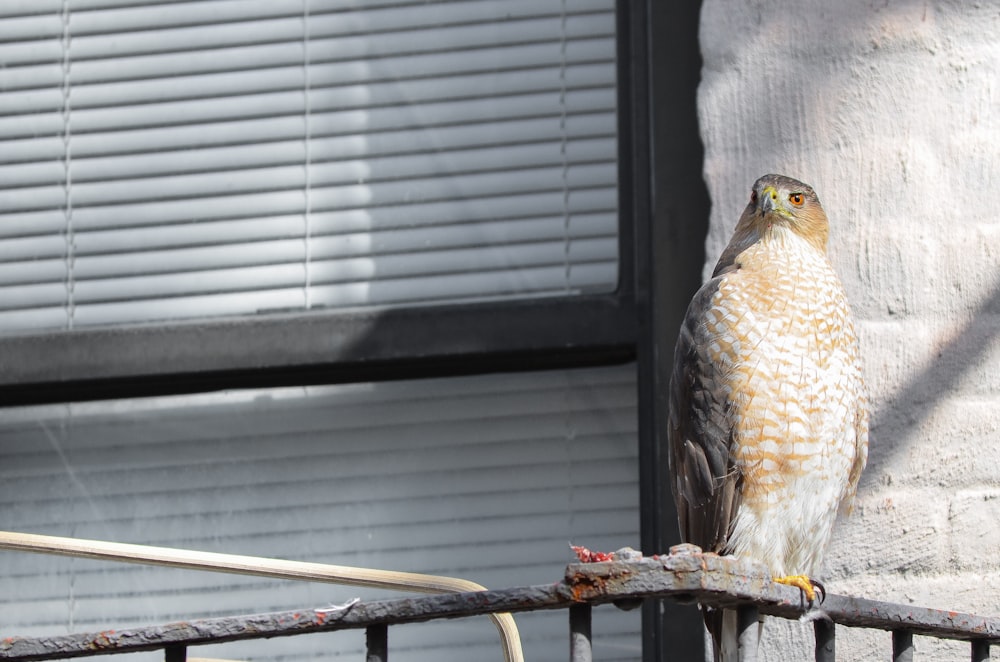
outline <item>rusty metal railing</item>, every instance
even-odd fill
[[[392,625],[437,619],[549,609],[569,609],[571,661],[591,661],[591,608],[598,604],[649,598],[692,599],[707,605],[739,609],[748,652],[755,644],[757,613],[797,619],[808,613],[815,623],[817,662],[834,660],[836,626],[875,628],[892,632],[894,662],[912,660],[914,634],[970,642],[972,662],[989,660],[990,645],[1000,643],[1000,619],[831,594],[817,608],[804,604],[800,590],[773,583],[763,567],[747,561],[704,554],[690,546],[679,546],[669,555],[656,557],[622,556],[620,560],[568,565],[563,579],[555,584],[353,603],[326,609],[313,609],[207,619],[124,630],[36,638],[16,637],[0,638],[0,660],[23,662],[164,649],[167,662],[184,662],[190,646],[350,629],[366,629],[369,662],[387,662],[388,632]]]
[[[450,593],[483,591],[485,587],[465,579],[433,575],[267,558],[73,538],[0,531],[0,549],[131,563],[313,582],[331,583],[426,593]],[[505,662],[524,662],[519,633],[512,617],[507,613],[489,613],[498,631]],[[175,660],[169,658],[167,662],[183,662],[183,656]]]

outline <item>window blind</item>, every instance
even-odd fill
[[[398,305],[614,290],[617,266],[617,198],[614,0],[491,0],[426,3],[328,0],[210,0],[178,2],[107,0],[7,0],[0,7],[0,330],[12,332],[340,307]]]
[[[0,425],[0,501],[5,529],[458,576],[495,588],[557,582],[571,558],[568,541],[607,551],[639,543],[635,365],[606,368],[209,394],[7,409]],[[220,615],[329,606],[358,596],[388,598],[388,593],[335,585],[303,583],[6,552],[0,554],[0,618],[4,635],[37,635],[110,629]],[[390,628],[393,660],[502,660],[497,633],[485,617]],[[198,647],[192,656],[255,660],[362,659],[362,631]],[[622,612],[608,605],[595,619],[595,645],[602,660],[640,659],[639,611]],[[567,645],[566,611],[516,615],[528,660],[564,659]]]

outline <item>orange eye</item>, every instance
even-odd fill
[[[789,200],[793,205],[797,206],[801,206],[804,201],[804,197],[802,193],[793,193],[789,195]]]

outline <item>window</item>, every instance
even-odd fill
[[[635,367],[628,365],[591,369],[228,392],[7,409],[0,427],[0,507],[11,530],[455,576],[495,588],[558,580],[570,555],[569,540],[604,549],[639,544]],[[105,630],[213,616],[306,608],[397,595],[383,591],[3,552],[0,567],[6,588],[0,602],[4,633],[22,635]],[[452,623],[392,628],[393,659],[502,660],[497,633],[485,617]],[[332,654],[363,656],[361,632],[224,645],[191,653],[232,659],[326,659]],[[564,613],[547,612],[517,616],[526,659],[555,659],[565,654]],[[600,625],[604,649],[635,659],[641,649],[639,613],[610,609]]]
[[[0,105],[5,116],[0,225],[0,330],[18,331],[339,308],[614,290],[617,283],[615,20],[613,0],[447,2],[211,1],[175,3],[74,2],[5,4],[7,33]]]
[[[565,562],[567,536],[594,547],[667,548],[673,527],[657,436],[673,331],[701,268],[699,227],[707,218],[695,113],[697,8],[604,0],[402,2],[45,0],[3,3],[0,13],[0,309],[0,449],[6,478],[0,497],[23,530],[371,565],[413,563],[399,569],[452,572],[489,585],[541,582]],[[192,604],[229,613],[338,601],[344,590],[3,554],[0,572],[18,585],[0,611],[35,635],[47,627],[81,629],[121,618],[193,617]],[[697,616],[648,604],[642,613],[644,660],[702,644]],[[419,660],[434,640],[459,641],[434,656],[495,647],[488,624],[475,635],[463,625],[437,637],[414,626],[405,646]],[[637,613],[615,613],[595,623],[617,660],[639,658]],[[526,641],[548,659],[565,644],[565,624],[543,615],[520,624]],[[418,550],[431,531],[445,537],[439,554]],[[272,658],[313,653],[274,648]],[[157,605],[136,597],[151,586]],[[664,66],[651,78],[650,57]]]

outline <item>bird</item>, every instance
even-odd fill
[[[816,598],[814,588],[838,513],[849,513],[867,460],[869,408],[856,331],[846,293],[827,256],[829,220],[811,186],[784,175],[768,174],[756,180],[728,245],[721,254],[711,278],[693,295],[678,334],[670,383],[667,439],[670,480],[682,539],[709,552],[763,562],[775,581],[799,587],[811,604]],[[704,620],[713,638],[716,662],[736,660],[736,612],[704,607]]]

